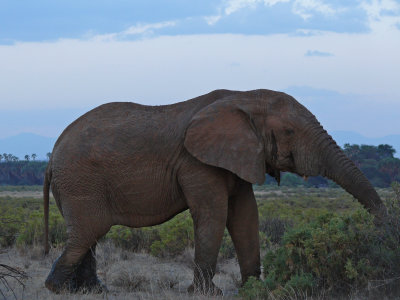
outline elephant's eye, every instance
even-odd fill
[[[287,136],[289,136],[293,134],[294,134],[294,130],[290,129],[285,129],[284,132]]]

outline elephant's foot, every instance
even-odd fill
[[[207,285],[203,284],[199,284],[199,285],[192,284],[188,287],[187,292],[190,294],[198,293],[203,294],[209,296],[223,296],[223,293],[221,289],[217,287],[214,283],[210,282],[212,283]]]
[[[85,293],[92,293],[99,294],[108,292],[108,291],[107,287],[96,277],[89,280],[81,281],[77,281],[78,292],[79,291]]]
[[[62,265],[63,257],[64,256],[60,256],[54,263],[52,268],[45,282],[45,286],[51,291],[58,294],[65,291],[70,292],[76,292],[78,289],[77,283],[74,279],[76,278],[75,273],[75,267],[71,265],[67,266],[63,264]]]
[[[45,286],[51,291],[57,294],[64,292],[68,292],[73,293],[77,292],[79,288],[78,288],[76,280],[74,280],[71,278],[63,278],[58,277],[58,278],[51,273],[48,277],[45,282]]]
[[[46,280],[45,285],[49,290],[55,293],[67,292],[72,293],[82,292],[85,293],[100,293],[108,291],[106,287],[98,278],[96,272],[96,267],[94,258],[90,255],[87,255],[77,267],[72,265],[67,265],[60,263],[63,259],[62,256],[56,260],[49,275]]]
[[[75,293],[79,292],[86,293],[94,293],[99,294],[104,292],[108,292],[107,287],[96,277],[98,276],[88,279],[87,277],[84,281],[76,276],[76,274],[73,274],[67,278],[60,276],[57,278],[54,274],[50,274],[46,280],[45,285],[49,290],[53,292],[58,294],[64,292]]]

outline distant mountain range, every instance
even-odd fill
[[[46,159],[46,153],[51,152],[57,139],[52,137],[46,137],[31,133],[22,133],[20,134],[0,139],[0,154],[6,153],[10,153],[18,157],[22,160],[26,154],[30,155],[34,153],[37,154],[37,159],[42,160]],[[379,138],[369,138],[354,132],[348,131],[334,131],[330,133],[340,146],[342,146],[346,143],[355,144],[364,144],[371,145],[388,144],[393,146],[397,150],[395,156],[400,158],[400,135],[391,135]]]

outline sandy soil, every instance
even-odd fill
[[[0,197],[11,197],[22,198],[26,197],[33,198],[43,198],[43,194],[42,191],[0,191]]]
[[[217,273],[213,280],[224,292],[224,297],[207,297],[200,295],[190,295],[185,291],[191,283],[193,276],[191,265],[192,251],[188,251],[178,259],[158,259],[147,254],[130,252],[115,247],[109,243],[99,244],[97,252],[98,268],[98,276],[108,288],[110,292],[101,294],[69,294],[65,293],[56,295],[47,290],[44,286],[44,282],[53,262],[60,255],[61,249],[52,249],[48,256],[43,256],[42,248],[36,247],[23,250],[11,249],[0,249],[0,264],[5,264],[25,272],[29,277],[22,281],[25,285],[24,289],[15,279],[8,278],[7,282],[14,291],[15,298],[12,291],[0,280],[0,291],[5,295],[6,299],[138,299],[234,299],[237,294],[237,285],[240,277],[239,268],[235,260],[218,262]],[[0,268],[0,274],[4,270]]]

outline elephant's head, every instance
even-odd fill
[[[287,94],[265,90],[257,90],[220,99],[205,107],[193,117],[186,132],[185,141],[185,147],[194,157],[207,164],[227,169],[248,182],[262,184],[265,179],[265,173],[269,173],[279,181],[279,175],[281,171],[289,171],[305,177],[321,175],[333,180],[360,201],[376,218],[376,222],[380,223],[386,215],[386,210],[375,190],[363,174],[343,152],[316,119],[314,115],[292,97]]]

